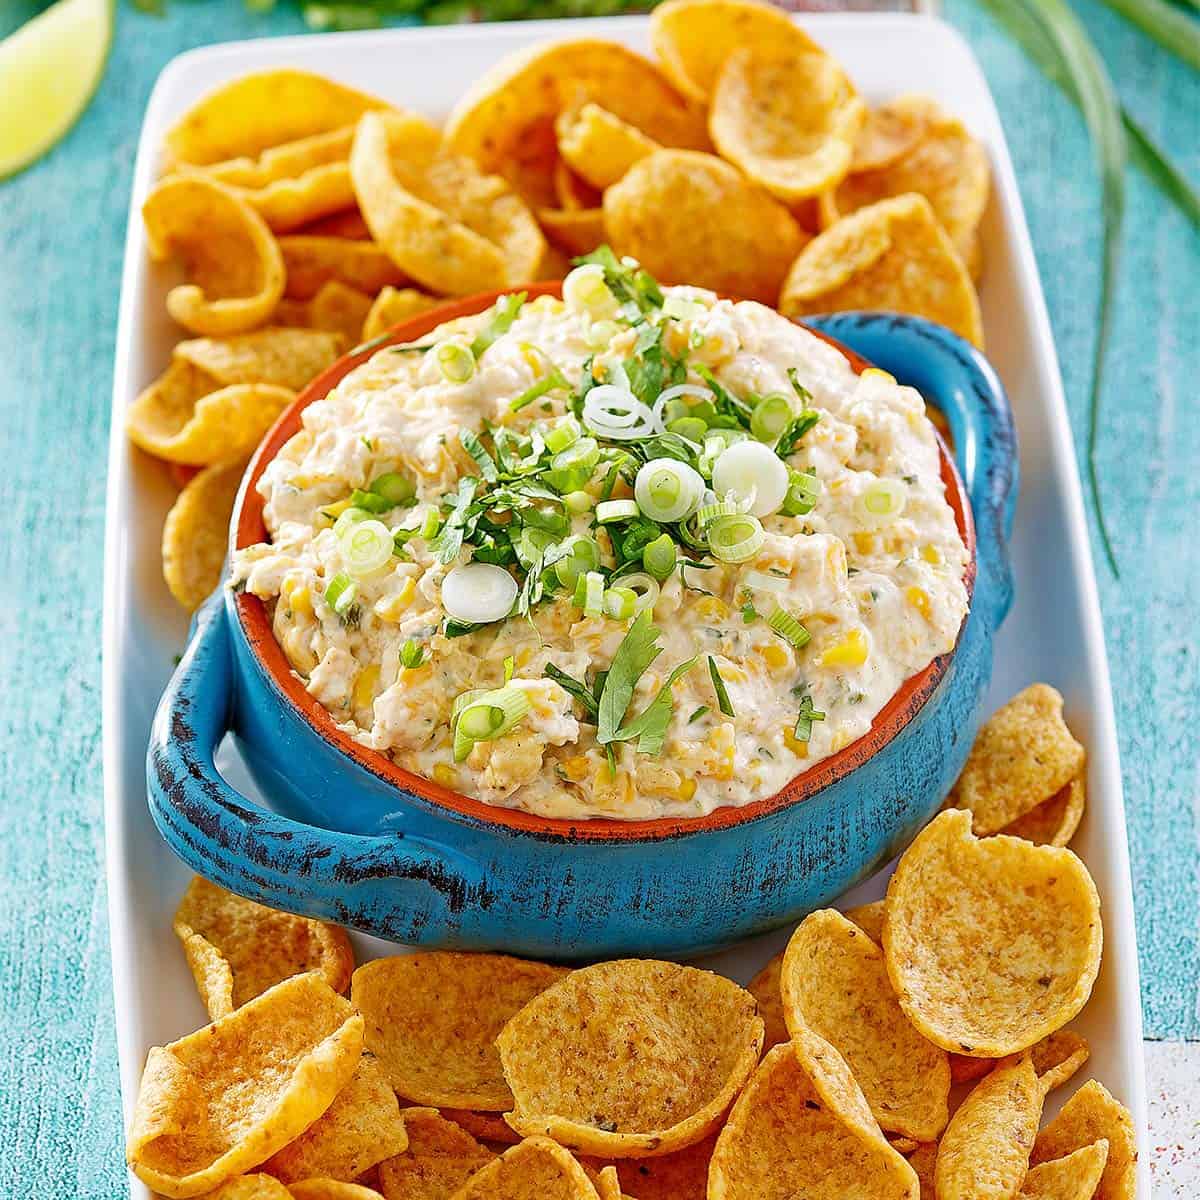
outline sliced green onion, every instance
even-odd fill
[[[325,601],[338,616],[345,616],[354,603],[357,596],[358,586],[349,575],[343,572],[338,572],[329,581],[325,589]]]
[[[334,523],[333,530],[336,537],[341,538],[351,526],[370,518],[371,514],[367,510],[357,507],[350,507],[343,511]]]
[[[593,507],[593,498],[589,493],[583,490],[574,490],[563,495],[563,502],[570,513],[579,514],[587,512]]]
[[[504,619],[510,612],[518,594],[517,583],[510,573],[501,566],[480,561],[455,566],[442,581],[441,596],[442,606],[453,620],[475,624],[484,624]]]
[[[551,463],[552,469],[561,470],[585,469],[590,473],[599,462],[600,452],[596,439],[589,437],[577,437],[566,447],[554,453]]]
[[[620,332],[622,327],[614,321],[605,319],[589,322],[583,338],[590,349],[597,350],[606,349]]]
[[[470,348],[460,342],[448,341],[440,344],[433,354],[443,376],[447,381],[460,384],[469,381],[474,374],[476,365],[475,358]]]
[[[601,524],[633,518],[639,516],[639,508],[636,501],[627,499],[600,502],[596,508],[596,519]]]
[[[749,570],[741,577],[741,585],[747,588],[779,594],[788,590],[791,581],[787,578],[754,570]]]
[[[672,422],[690,417],[691,412],[689,405],[677,396],[663,402],[660,416],[665,425],[669,426]]]
[[[511,328],[527,298],[527,292],[505,294],[498,298],[492,309],[492,315],[488,323],[476,336],[469,347],[475,360],[480,359],[485,351]]]
[[[562,293],[564,303],[571,311],[585,315],[594,320],[607,320],[616,316],[620,308],[619,302],[607,285],[603,267],[594,262],[574,268],[563,280]]]
[[[441,524],[441,520],[439,515],[434,509],[430,509],[426,514],[418,531],[420,537],[427,541],[431,540],[437,534]]]
[[[567,588],[574,588],[581,576],[597,569],[600,564],[600,548],[593,538],[577,535],[567,540],[565,544],[570,550],[553,564],[555,574],[560,584]]]
[[[904,486],[898,481],[890,478],[880,478],[868,486],[858,498],[857,505],[860,515],[874,523],[887,523],[899,517],[905,508],[907,496]]]
[[[699,417],[686,416],[668,421],[666,425],[667,430],[697,444],[701,445],[708,429],[707,424]]]
[[[503,662],[503,678],[506,685],[510,682],[513,676],[515,668],[515,659],[513,655],[507,655]]]
[[[393,507],[406,504],[415,498],[416,490],[414,483],[407,477],[397,472],[390,472],[378,476],[370,485],[371,492],[384,498]]]
[[[812,472],[792,470],[790,474],[789,488],[780,511],[793,516],[804,515],[812,511],[820,494],[821,483]]]
[[[349,505],[353,508],[357,508],[369,513],[377,515],[387,511],[396,506],[384,496],[371,491],[354,489],[349,498]]]
[[[339,547],[349,574],[360,577],[367,576],[387,565],[395,554],[394,534],[381,522],[373,518],[350,526],[339,539]]]
[[[634,614],[637,597],[633,590],[626,587],[617,586],[608,589],[604,594],[603,605],[606,615],[614,619],[622,620],[627,619]]]
[[[620,577],[620,585],[634,592],[636,599],[635,607],[638,612],[648,608],[652,609],[660,594],[660,586],[658,581],[645,573],[638,572]]]
[[[824,711],[815,710],[811,696],[805,695],[801,700],[799,712],[794,731],[794,736],[797,741],[808,743],[811,739],[813,721],[823,721],[826,715]]]
[[[744,509],[737,501],[731,497],[701,506],[696,515],[700,526],[703,530],[715,520],[721,517],[739,514]]]
[[[420,666],[424,659],[425,652],[423,646],[412,638],[405,641],[400,650],[399,655],[401,665],[407,669],[414,669]]]
[[[521,532],[514,546],[518,558],[522,565],[528,569],[534,565],[548,547],[557,543],[559,539],[551,532],[533,527],[524,527]]]
[[[709,655],[707,659],[708,669],[718,703],[718,708],[723,715],[732,718],[736,716],[725,685],[713,656]]]
[[[476,743],[504,736],[527,716],[531,708],[528,696],[524,690],[510,685],[473,697],[458,713],[454,722],[454,758],[457,763],[465,760]]]
[[[597,571],[589,571],[577,578],[574,600],[575,605],[583,609],[586,615],[593,617],[603,616],[604,576]]]
[[[715,461],[712,471],[712,485],[717,494],[723,496],[732,490],[739,495],[752,497],[749,511],[761,518],[777,511],[784,501],[790,481],[788,467],[771,448],[760,442],[746,441],[727,448]]]
[[[638,471],[635,482],[636,507],[648,517],[657,522],[673,522],[686,519],[699,505],[704,489],[704,481],[697,471],[685,463],[673,458],[655,458],[644,464]]]
[[[541,481],[551,488],[563,495],[580,492],[592,477],[593,469],[586,467],[577,467],[564,469],[549,469],[542,472]]]
[[[693,723],[708,713],[710,709],[708,705],[701,705],[692,712],[688,719],[689,724]]]
[[[551,366],[542,377],[510,402],[509,407],[510,412],[517,412],[549,392],[556,389],[570,390],[569,380],[555,367]]]
[[[780,606],[776,607],[768,619],[769,627],[797,649],[802,649],[811,639],[811,635],[805,627],[796,617]]]
[[[751,416],[750,429],[752,436],[763,442],[775,443],[790,423],[793,414],[792,403],[788,397],[778,392],[764,397],[756,406]]]
[[[708,528],[708,543],[713,556],[724,562],[741,562],[753,557],[761,547],[765,539],[765,533],[759,519],[748,513],[717,517]]]
[[[664,533],[644,547],[642,553],[642,560],[644,568],[652,577],[661,582],[669,578],[675,570],[677,559],[676,545],[670,535]]]
[[[694,299],[675,295],[671,295],[665,299],[662,308],[664,316],[678,320],[684,320],[693,319],[704,314],[707,310],[704,304]]]
[[[572,415],[567,415],[545,434],[544,439],[546,447],[553,454],[558,454],[566,450],[581,439],[582,429],[577,419]]]

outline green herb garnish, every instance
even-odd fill
[[[724,715],[733,719],[736,715],[731,702],[724,682],[720,674],[714,656],[708,655],[707,660],[708,669],[718,703],[719,710]]]
[[[823,711],[815,710],[812,699],[810,695],[804,695],[800,703],[799,713],[794,730],[794,736],[797,741],[808,743],[811,739],[813,721],[823,721],[826,715]]]

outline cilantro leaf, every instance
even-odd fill
[[[736,716],[724,682],[720,674],[713,656],[709,655],[707,659],[708,669],[717,699],[719,709],[723,715],[732,718]]]
[[[694,363],[692,367],[705,382],[714,395],[714,406],[718,415],[734,419],[740,427],[749,428],[751,415],[751,408],[731,394],[715,377],[710,369],[703,363]]]
[[[647,313],[662,307],[664,298],[657,282],[649,273],[639,266],[630,266],[618,259],[612,249],[605,243],[589,254],[573,259],[573,265],[598,264],[603,268],[606,284],[615,297],[624,304],[629,305],[634,315]]]
[[[458,490],[453,506],[441,530],[430,542],[430,548],[436,555],[441,563],[448,564],[456,558],[462,546],[465,527],[468,521],[468,511],[474,499],[479,480],[474,476],[466,476],[460,479]]]
[[[650,609],[643,609],[635,619],[618,648],[609,669],[599,701],[597,739],[602,745],[617,739],[617,734],[633,695],[637,682],[662,651],[657,644],[659,630],[653,627]]]
[[[496,482],[499,476],[496,463],[475,434],[468,429],[459,429],[459,440],[464,450],[468,453],[479,468],[482,476],[487,482]]]
[[[557,683],[580,704],[591,718],[594,724],[598,716],[598,704],[596,698],[586,684],[579,681],[565,673],[553,663],[547,663],[544,670],[544,675]]]
[[[698,655],[678,665],[671,673],[655,697],[639,715],[621,727],[614,736],[612,740],[630,740],[638,737],[638,752],[653,755],[661,753],[666,731],[671,718],[673,703],[672,689],[674,684],[695,665]]]

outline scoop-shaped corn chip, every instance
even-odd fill
[[[622,1189],[627,1196],[642,1200],[705,1200],[709,1168],[717,1136],[713,1134],[701,1141],[676,1152],[651,1158],[621,1159],[615,1165]]]
[[[594,1182],[595,1189],[600,1200],[622,1200],[622,1192],[618,1173],[614,1166],[607,1166],[600,1171]]]
[[[167,515],[162,534],[163,576],[173,597],[187,610],[194,610],[217,587],[228,546],[230,521],[246,463],[243,458],[229,463],[215,464],[200,471],[186,484]],[[226,987],[225,971],[218,962],[211,960],[191,964],[206,1004],[209,991],[217,993]]]
[[[1102,941],[1099,896],[1084,864],[1068,849],[1038,846],[1002,835],[978,840],[971,832],[971,815],[952,808],[938,815],[903,854],[888,887],[883,936],[885,962],[901,1006],[921,1033],[944,1048],[988,1058],[1019,1052],[1069,1022],[1085,1004],[1098,972]]]
[[[315,236],[370,241],[371,234],[361,213],[356,206],[308,223],[296,231],[298,236]]]
[[[603,208],[588,209],[539,209],[538,220],[548,238],[568,253],[577,256],[589,253],[606,240]]]
[[[632,255],[662,283],[691,283],[727,295],[774,304],[789,265],[806,239],[790,213],[771,196],[717,156],[682,150],[661,150],[637,162],[619,182],[606,190],[603,203],[605,226],[616,253]],[[730,213],[738,213],[737,221],[730,222]]]
[[[178,342],[173,352],[173,361],[186,363],[203,373],[203,392],[241,383],[267,384],[298,391],[335,361],[345,346],[340,336],[323,331],[295,329],[273,326],[247,333],[221,338],[197,338]]]
[[[890,197],[916,192],[927,197],[937,219],[963,257],[969,256],[971,238],[981,221],[988,199],[990,172],[986,152],[958,120],[942,112],[934,102],[922,96],[905,96],[892,101],[888,108],[893,117],[907,118],[924,126],[923,136],[906,152],[887,165],[874,170],[857,170],[822,198],[822,220],[825,226],[863,207]]]
[[[479,79],[453,109],[446,125],[446,139],[454,150],[475,160],[484,171],[505,175],[529,203],[543,208],[553,204],[553,175],[557,157],[554,122],[560,111],[590,99],[662,145],[704,148],[708,143],[702,112],[687,104],[648,60],[615,43],[595,38],[536,45],[507,57]]]
[[[710,133],[720,153],[777,197],[791,203],[834,188],[849,170],[857,137],[866,117],[866,107],[835,60],[819,50],[797,52],[785,45],[735,49],[726,59],[718,78],[709,118]]]
[[[295,1181],[319,1177],[350,1182],[374,1165],[406,1150],[408,1141],[397,1098],[376,1059],[367,1054],[362,1056],[354,1074],[320,1118],[295,1140],[267,1160],[262,1169],[290,1185]]]
[[[358,968],[352,980],[352,1001],[365,1018],[367,1047],[378,1056],[395,1090],[410,1100],[431,1105],[499,1111],[513,1103],[494,1041],[511,1017],[529,1001],[569,973],[567,969],[500,955],[441,952],[427,952],[379,959]]]
[[[1031,1059],[1045,1093],[1068,1081],[1087,1060],[1090,1052],[1087,1041],[1073,1031],[1059,1030],[1044,1037],[1031,1048]],[[949,1057],[952,1083],[959,1084],[978,1080],[988,1073],[999,1061],[992,1058],[967,1056],[951,1053]]]
[[[355,126],[349,125],[339,129],[271,147],[255,158],[243,157],[200,168],[189,168],[236,190],[264,219],[274,232],[285,232],[354,206],[354,195],[347,162]]]
[[[1059,1030],[1042,1039],[1031,1048],[1030,1056],[1041,1087],[1045,1094],[1069,1081],[1086,1062],[1091,1054],[1087,1040],[1070,1030]]]
[[[935,1188],[935,1172],[938,1147],[937,1143],[923,1143],[905,1157],[918,1179],[920,1187],[920,1200],[937,1200]]]
[[[1077,776],[1052,796],[1004,827],[1000,832],[1039,844],[1058,846],[1067,846],[1079,826],[1086,808],[1086,786],[1082,776]]]
[[[852,173],[887,167],[914,148],[925,135],[929,122],[929,111],[903,97],[871,109],[856,141],[851,166]]]
[[[288,1189],[293,1200],[385,1200],[379,1192],[370,1187],[356,1183],[320,1178],[301,1181],[291,1184]]]
[[[182,264],[188,282],[171,287],[166,300],[168,313],[179,323],[199,334],[218,335],[237,333],[265,323],[283,292],[286,274],[280,248],[263,218],[232,189],[200,175],[175,175],[161,181],[147,199],[142,209],[150,252],[157,261],[176,257]]]
[[[923,197],[911,193],[860,210],[824,231],[808,244],[793,263],[782,288],[778,307],[786,315],[794,317],[824,311],[879,309],[911,314],[941,323],[979,347],[984,343],[978,299],[966,268]]]
[[[835,910],[820,910],[807,916],[791,937],[784,956],[781,978],[784,1017],[793,1036],[802,1026],[811,1029],[836,1048],[846,1060],[882,1129],[922,1141],[934,1140],[948,1122],[949,1066],[945,1051],[931,1044],[909,1024],[892,990],[880,948],[859,928]]]
[[[363,1020],[314,972],[284,981],[231,1014],[185,1038],[149,1052],[127,1142],[128,1161],[135,1174],[153,1190],[173,1198],[196,1196],[269,1158],[318,1119],[353,1074],[363,1049]]]
[[[1017,1195],[1028,1167],[1030,1153],[1040,1121],[1044,1096],[1029,1054],[1002,1061],[973,1088],[953,1115],[940,1141],[935,1172],[937,1200],[1010,1200]]]
[[[982,835],[997,832],[1052,797],[1079,775],[1085,762],[1085,749],[1072,735],[1063,718],[1063,698],[1056,688],[1037,682],[1021,691],[991,716],[978,733],[963,769],[950,794],[948,803],[971,811],[975,833]]]
[[[357,344],[361,340],[366,321],[373,303],[371,296],[336,280],[331,280],[322,286],[315,296],[306,302],[288,299],[279,301],[274,319],[285,325],[292,325],[336,333],[349,345]]]
[[[455,1200],[597,1200],[597,1191],[586,1173],[570,1152],[547,1137],[528,1137],[480,1170],[455,1195]]]
[[[362,340],[368,341],[379,336],[395,325],[411,316],[437,306],[441,300],[415,289],[399,289],[389,286],[382,289],[376,297],[368,313],[362,329]]]
[[[789,1036],[784,1017],[780,980],[783,956],[781,951],[771,959],[747,985],[747,989],[755,998],[758,1004],[758,1012],[764,1023],[764,1048],[768,1049],[775,1045],[788,1040]]]
[[[799,1195],[808,1200],[841,1200],[848,1196],[870,1196],[874,1200],[918,1200],[918,1182],[910,1166],[886,1141],[862,1104],[851,1103],[848,1112],[833,1104],[819,1091],[791,1043],[770,1049],[742,1092],[717,1140],[709,1169],[707,1200],[792,1200]]]
[[[206,465],[249,454],[296,394],[289,389],[267,384],[243,383],[206,391],[208,380],[191,365],[176,358],[164,374],[139,395],[125,416],[127,432],[132,442],[159,458],[190,465]]]
[[[640,130],[594,102],[588,102],[579,106],[564,110],[556,119],[555,127],[559,152],[563,160],[579,176],[601,191],[621,179],[633,164],[659,148],[659,144]]]
[[[378,244],[349,237],[343,237],[297,234],[279,238],[279,245],[287,270],[286,296],[295,299],[312,299],[327,282],[337,281],[372,296],[385,286],[402,286],[410,281]]]
[[[865,932],[870,939],[877,945],[881,945],[884,913],[884,900],[877,900],[846,910],[844,916]]]
[[[185,892],[175,913],[174,929],[184,948],[211,1018],[218,1019],[288,977],[314,970],[337,992],[346,991],[354,966],[353,951],[345,931],[335,925],[275,910],[229,892],[209,880],[196,875]]]
[[[201,165],[257,155],[271,147],[329,132],[353,123],[368,109],[389,108],[386,102],[313,73],[287,68],[248,73],[215,89],[194,106],[166,134],[167,149],[176,162]]]
[[[349,163],[359,205],[376,240],[399,267],[427,287],[448,294],[463,294],[517,284],[535,277],[546,245],[533,217],[521,199],[498,176],[482,174],[469,158],[446,149],[437,128],[416,115],[382,116],[369,113],[360,121]]]
[[[496,1155],[459,1126],[441,1116],[434,1108],[404,1108],[402,1115],[408,1137],[408,1147],[406,1151],[382,1162],[378,1168],[380,1189],[387,1200],[448,1200],[477,1172],[495,1159]]]
[[[285,1186],[270,1175],[254,1173],[236,1177],[229,1180],[212,1192],[206,1195],[205,1200],[293,1200],[293,1196]]]
[[[650,23],[651,43],[666,76],[683,95],[704,105],[712,94],[727,56],[734,48],[745,47],[754,51],[782,46],[795,53],[819,52],[819,47],[783,12],[771,4],[752,0],[668,0],[654,9]]]
[[[496,1042],[515,1104],[507,1119],[523,1135],[542,1133],[583,1152],[612,1157],[635,1157],[664,1154],[701,1140],[715,1128],[758,1060],[764,1031],[752,996],[731,981],[705,970],[652,960],[615,960],[575,971],[529,1002],[504,1028]]]
[[[515,1144],[522,1139],[507,1123],[499,1113],[444,1107],[440,1110],[443,1116],[459,1125],[474,1137],[486,1143],[499,1144]]]
[[[1132,1118],[1128,1110],[1096,1080],[1089,1080],[1066,1102],[1059,1113],[1038,1135],[1033,1147],[1031,1162],[1036,1165],[1063,1157],[1102,1138],[1108,1141],[1107,1160],[1095,1196],[1096,1200],[1133,1200],[1135,1195],[1137,1152]]]
[[[1063,1157],[1032,1167],[1026,1176],[1019,1195],[1025,1200],[1091,1200],[1096,1195],[1108,1157],[1108,1141],[1102,1138]]]
[[[558,207],[568,210],[600,208],[601,192],[582,179],[560,160],[556,165],[554,173],[554,195]]]

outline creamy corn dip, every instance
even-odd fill
[[[610,262],[568,278],[566,303],[546,296],[445,325],[413,347],[381,350],[303,413],[303,427],[266,468],[259,483],[270,541],[237,552],[231,582],[268,602],[276,637],[306,688],[348,735],[420,775],[479,800],[553,817],[688,817],[770,796],[800,773],[862,736],[903,682],[953,647],[968,607],[963,578],[967,556],[941,481],[937,442],[920,394],[876,370],[856,376],[843,354],[759,303],[731,303],[694,288],[659,289],[629,266]],[[691,461],[658,477],[657,500],[684,499],[697,478],[703,483],[685,520],[652,525],[638,500],[643,459],[661,462],[663,448]],[[638,399],[632,439],[623,407],[590,403],[581,391],[613,383]],[[778,472],[766,459],[782,418],[788,500],[765,513]],[[396,545],[383,562],[362,561],[347,538],[379,536],[378,523]],[[568,438],[580,463],[573,476],[546,475]],[[720,455],[748,442],[761,447],[726,460],[734,486],[719,494]],[[507,606],[498,620],[464,620],[462,614],[498,603]],[[489,568],[447,579],[474,558]],[[743,428],[768,396],[757,432]],[[600,460],[588,468],[587,438],[595,438]],[[580,557],[555,565],[565,543]],[[652,533],[661,543],[656,557],[643,549]],[[481,689],[485,706],[462,716]],[[695,659],[664,692],[672,671]]]

